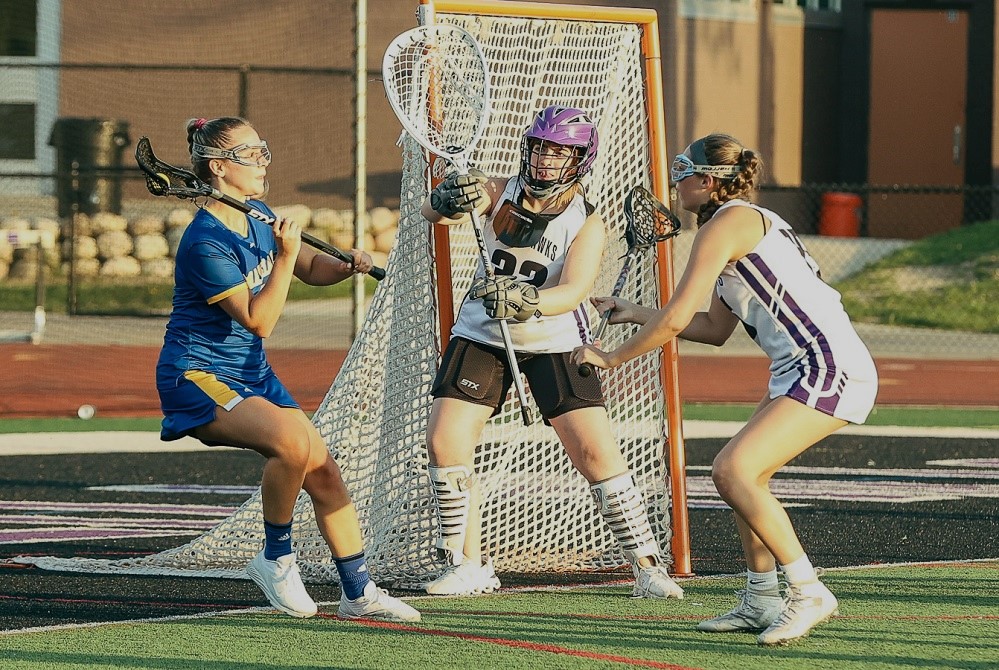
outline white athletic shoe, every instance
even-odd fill
[[[638,568],[637,564],[632,567],[636,577],[635,585],[633,590],[632,597],[641,598],[666,599],[670,598],[683,599],[685,594],[682,589],[669,575],[664,567],[658,565]]]
[[[449,567],[441,576],[425,584],[424,588],[429,595],[467,596],[491,593],[501,586],[493,567],[492,559],[488,558],[485,563],[480,565],[474,560],[466,560],[458,565]]]
[[[282,556],[275,560],[267,560],[261,550],[245,568],[246,573],[259,587],[274,607],[294,617],[305,618],[314,616],[317,612],[317,606],[305,589],[298,570],[294,553]]]
[[[783,645],[806,636],[816,626],[838,613],[838,600],[820,581],[805,585],[789,585],[790,595],[786,607],[779,617],[757,637],[758,644],[768,646]]]
[[[338,617],[345,619],[374,619],[401,622],[418,622],[422,619],[419,612],[401,600],[391,596],[384,590],[378,587],[373,581],[369,581],[365,588],[362,596],[355,600],[349,600],[345,595],[341,597],[337,613]]]
[[[699,622],[696,626],[697,630],[708,632],[759,632],[768,628],[780,616],[785,606],[785,600],[779,595],[761,595],[744,589],[735,592],[740,598],[740,603],[732,610],[717,617]]]

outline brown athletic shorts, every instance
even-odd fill
[[[454,337],[449,342],[432,388],[432,396],[454,398],[477,404],[492,407],[494,416],[499,410],[513,382],[505,350],[488,346],[459,337]],[[570,352],[560,353],[518,353],[517,358],[520,369],[526,378],[539,409],[545,420],[585,407],[604,407],[604,401],[599,375],[581,376],[578,372],[578,367],[569,361]]]

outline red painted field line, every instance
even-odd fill
[[[566,656],[617,663],[639,667],[647,667],[665,670],[698,670],[697,668],[643,659],[584,651],[552,645],[534,643],[504,638],[498,638],[440,630],[422,628],[398,623],[378,621],[371,619],[348,620],[361,625],[404,632],[417,633],[433,636],[448,637],[532,651],[541,651]],[[335,615],[318,614],[322,618],[338,619]]]
[[[632,621],[699,621],[703,619],[703,615],[672,615],[668,616],[646,615],[631,615],[625,616],[578,613],[562,613],[556,614],[536,612],[492,611],[448,610],[445,614],[467,616],[514,616],[548,618],[568,618],[590,620],[602,620],[613,621],[617,620]]]
[[[661,622],[670,621],[699,621],[703,619],[703,615],[676,615],[666,616],[644,615],[623,616],[573,613],[562,613],[555,615],[549,613],[505,611],[472,611],[450,610],[445,614],[467,616],[511,616],[551,618],[555,617],[588,620],[606,620],[611,621],[620,620],[657,621]],[[927,620],[931,621],[994,620],[999,620],[999,614],[970,614],[966,615],[837,615],[831,620]]]

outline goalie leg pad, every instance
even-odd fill
[[[637,565],[639,559],[645,557],[655,558],[656,562],[660,562],[660,548],[652,531],[642,495],[634,481],[630,471],[621,474],[591,485],[591,493],[602,517],[608,525],[626,557],[633,565]]]
[[[428,469],[437,509],[438,527],[438,537],[435,544],[436,548],[447,555],[450,562],[455,565],[460,564],[464,556],[464,544],[470,508],[470,490],[475,482],[472,470],[464,465],[441,467],[428,466]]]

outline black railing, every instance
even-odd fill
[[[765,186],[760,189],[760,203],[777,211],[802,234],[822,234],[823,215],[827,224],[832,216],[842,215],[835,207],[850,207],[848,199],[835,200],[829,196],[837,194],[853,195],[859,198],[856,207],[856,235],[866,237],[916,239],[962,225],[999,218],[999,186],[979,185],[886,185],[831,183],[815,183],[796,186]]]

